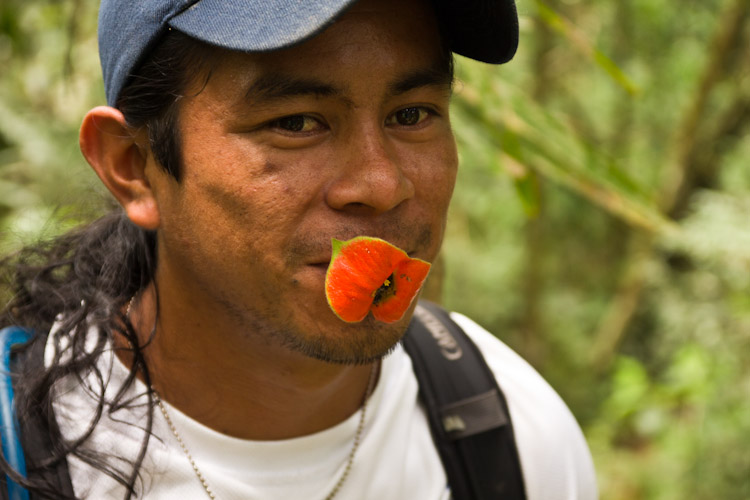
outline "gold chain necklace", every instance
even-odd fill
[[[359,446],[365,423],[367,404],[373,389],[377,367],[377,362],[370,372],[368,383],[364,399],[361,408],[360,418],[353,442],[344,470],[336,484],[324,500],[332,500],[338,493],[348,476],[353,464],[354,457]],[[208,497],[212,500],[216,500],[216,496],[205,477],[199,468],[188,448],[169,415],[169,414],[158,393],[152,388],[158,406],[171,431],[187,458],[197,478],[203,487]]]
[[[349,453],[345,467],[339,479],[333,488],[325,498],[325,500],[331,500],[337,495],[348,476],[352,467],[355,455],[360,443],[362,433],[364,429],[367,405],[373,390],[377,371],[378,363],[375,363],[371,369],[365,394],[360,410],[361,412],[358,426],[355,433],[352,447]],[[173,422],[158,392],[151,386],[156,402],[167,424],[189,462],[197,478],[201,484],[208,497],[212,500],[216,500],[216,496],[202,472],[199,468],[182,437]],[[133,301],[135,297],[134,295],[128,303],[126,311],[126,317],[129,321]]]

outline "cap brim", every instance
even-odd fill
[[[519,30],[517,10],[513,0],[489,0],[479,1],[445,0],[433,0],[439,18],[443,24],[451,51],[467,57],[488,63],[501,64],[510,61],[515,54],[518,46]]]
[[[210,44],[229,49],[250,52],[260,52],[281,49],[301,42],[322,31],[357,0],[314,0],[277,2],[273,9],[263,2],[228,2],[224,0],[201,0],[169,20],[168,24],[190,36]],[[497,64],[509,61],[515,53],[518,45],[518,22],[514,0],[483,0],[479,1],[455,0],[433,0],[438,18],[445,31],[451,50],[459,54],[485,62]]]

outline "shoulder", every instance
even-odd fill
[[[469,318],[458,313],[451,313],[451,318],[461,327],[480,349],[504,394],[508,403],[528,494],[529,500],[592,500],[597,498],[597,488],[592,458],[583,434],[573,415],[559,396],[537,371],[510,348]]]

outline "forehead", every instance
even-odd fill
[[[319,34],[293,47],[266,53],[247,53],[222,51],[214,62],[210,78],[222,80],[229,86],[251,90],[255,81],[270,74],[330,80],[341,78],[366,82],[378,76],[375,72],[394,72],[427,68],[444,73],[449,80],[450,66],[450,52],[444,45],[432,6],[428,0],[361,0]]]

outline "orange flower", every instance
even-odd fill
[[[325,287],[327,301],[334,313],[342,320],[348,322],[360,322],[371,312],[376,319],[388,323],[396,322],[401,319],[418,293],[430,269],[430,263],[419,259],[409,257],[406,252],[379,238],[361,236],[345,241],[332,239],[332,259],[326,274]]]

